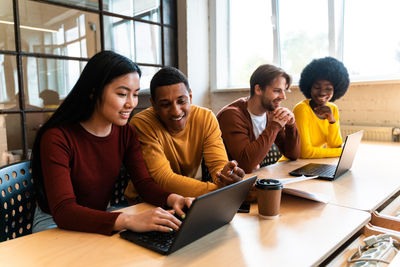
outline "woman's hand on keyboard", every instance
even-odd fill
[[[132,215],[130,214],[122,213],[118,216],[116,221],[114,225],[114,230],[119,231],[119,230],[128,229],[136,232],[155,231],[168,232],[173,231],[177,231],[182,222],[173,215],[175,211],[171,210],[167,211],[159,207],[154,209],[137,214]]]
[[[185,215],[186,212],[190,207],[194,199],[195,198],[189,197],[184,197],[177,194],[170,194],[167,199],[167,205],[173,209],[176,213],[176,215],[183,219],[185,218],[186,214]]]

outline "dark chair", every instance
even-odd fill
[[[262,167],[270,165],[275,163],[280,159],[282,155],[280,151],[279,150],[278,146],[273,143],[270,150],[260,164],[260,167]],[[202,179],[203,182],[208,182],[208,181],[212,182],[212,178],[206,165],[205,164],[204,158],[203,158],[201,163]]]
[[[202,179],[200,179],[204,182],[212,182],[212,178],[209,172],[208,168],[205,164],[204,158],[203,157],[201,164]]]
[[[33,185],[33,180],[31,174],[30,161],[23,161],[17,163],[11,164],[0,168],[0,219],[0,242],[33,233],[32,232],[32,226],[34,211],[36,206],[35,191]]]
[[[128,206],[128,202],[125,198],[124,193],[130,179],[130,175],[129,174],[124,166],[122,166],[121,169],[119,176],[114,186],[113,194],[110,201],[109,206],[112,206],[111,210],[122,208]]]
[[[271,148],[265,157],[260,164],[260,167],[262,167],[270,165],[275,163],[280,159],[282,155],[280,151],[279,150],[278,146],[274,144],[272,144]]]

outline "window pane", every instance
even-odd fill
[[[155,73],[161,68],[154,67],[140,66],[141,72],[142,70],[142,75],[140,79],[140,86],[141,90],[148,89],[150,88],[150,82]]]
[[[0,164],[1,166],[17,161],[21,159],[22,151],[22,144],[21,125],[20,114],[7,114],[3,115],[0,115]]]
[[[301,1],[293,0],[279,0],[279,18],[280,36],[281,64],[282,68],[289,73],[295,76],[299,75],[304,67],[313,59],[323,57],[329,55],[329,42],[328,33],[329,29],[328,10],[328,1],[314,0],[305,0]]]
[[[161,33],[160,26],[140,22],[136,22],[128,20],[124,20],[116,17],[104,16],[105,40],[105,48],[124,55],[136,62],[155,64],[161,64]]]
[[[396,0],[373,1],[371,0],[354,0],[350,1],[345,1],[345,17],[344,56],[344,62],[349,71],[352,78],[359,79],[366,79],[383,78],[399,78],[400,70],[400,35],[396,33],[400,22],[400,17],[398,13],[400,9],[400,1]],[[360,13],[360,6],[364,10]]]
[[[13,5],[11,0],[3,0],[1,1],[0,2],[0,11],[1,9],[0,16],[0,50],[15,50],[14,26],[13,9]]]
[[[28,57],[23,57],[23,66],[24,70],[27,74],[27,77],[24,77],[24,84],[28,91],[25,95],[26,108],[56,108],[59,102],[65,98],[75,84],[86,63],[87,62],[83,62],[72,60],[64,60]]]
[[[163,0],[163,23],[165,24],[169,24],[173,26],[176,26],[176,16],[177,18],[176,11],[177,13],[176,1],[172,0]]]
[[[0,109],[18,109],[19,107],[17,98],[18,88],[18,82],[16,64],[16,57],[7,55],[0,54]]]
[[[134,60],[135,56],[134,33],[133,21],[124,20],[116,17],[104,16],[104,22],[105,50],[111,50],[126,56]],[[126,40],[122,42],[120,40]]]
[[[170,66],[177,66],[177,53],[176,48],[177,50],[175,31],[172,29],[168,27],[164,27],[164,54],[165,58],[164,60],[164,64]]]
[[[89,13],[62,7],[45,4],[32,1],[20,0],[20,26],[22,43],[21,46],[22,51],[29,52],[71,56],[72,57],[90,57],[100,50],[100,43],[99,20],[97,14]]]
[[[89,8],[98,9],[98,0],[48,0],[46,1],[57,3],[62,3],[75,6],[85,7]]]
[[[226,85],[219,78],[218,83],[218,87],[249,87],[249,78],[252,72],[261,64],[272,63],[273,57],[273,35],[271,21],[271,5],[269,1],[261,0],[246,1],[238,0],[231,0],[229,8],[229,37],[228,42],[225,47],[218,47],[217,54],[221,55],[225,54],[224,50],[228,50],[228,61],[225,66],[218,66],[218,69],[228,69],[228,75],[226,78]]]
[[[161,27],[157,25],[153,25],[139,22],[135,22],[136,42],[135,41],[136,47],[137,52],[135,61],[143,63],[161,64]]]
[[[118,14],[132,17],[149,21],[160,22],[160,0],[103,0],[103,6],[104,10],[114,13]]]

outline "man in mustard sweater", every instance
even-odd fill
[[[155,181],[168,191],[182,195],[194,197],[207,193],[224,186],[241,180],[244,175],[244,171],[238,167],[236,161],[229,161],[226,153],[218,123],[212,111],[192,104],[192,94],[186,76],[177,69],[172,67],[165,67],[156,73],[152,79],[150,86],[152,107],[145,110],[135,115],[131,121],[138,135],[145,161],[149,172]],[[194,178],[201,163],[203,157],[214,182],[203,182]],[[127,199],[134,199],[136,195],[133,185],[129,183],[125,193]]]

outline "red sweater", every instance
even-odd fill
[[[282,154],[293,161],[298,158],[300,153],[300,137],[296,125],[282,127],[279,123],[273,121],[269,116],[264,130],[256,140],[252,124],[251,116],[247,110],[248,98],[241,98],[226,106],[216,115],[219,122],[223,140],[230,159],[236,160],[239,166],[247,173],[251,173],[264,158],[270,149],[273,143],[277,145]]]
[[[112,194],[113,187],[118,177],[122,163],[124,163],[131,176],[136,189],[145,201],[158,206],[164,205],[169,194],[156,184],[150,176],[144,162],[136,134],[130,124],[121,127],[113,125],[111,133],[105,137],[97,137],[87,132],[79,123],[72,126],[58,127],[47,130],[42,136],[40,147],[43,176],[48,202],[48,207],[41,207],[41,209],[51,214],[58,227],[73,230],[106,234],[110,235],[119,213],[111,213],[105,211]]]

